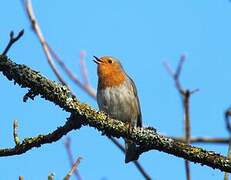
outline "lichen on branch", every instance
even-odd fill
[[[59,140],[64,135],[74,129],[78,129],[83,125],[93,127],[100,131],[103,135],[126,138],[132,140],[139,146],[138,153],[140,154],[152,150],[157,150],[171,154],[185,159],[194,162],[214,168],[220,169],[222,171],[231,172],[231,161],[226,157],[214,152],[205,150],[201,148],[188,145],[184,143],[161,135],[155,132],[154,130],[146,128],[136,128],[129,130],[128,128],[123,122],[109,118],[106,114],[97,111],[89,106],[78,101],[66,87],[53,81],[49,80],[35,71],[24,65],[14,63],[5,56],[0,55],[0,71],[10,80],[12,80],[23,88],[27,88],[36,95],[38,95],[47,100],[52,102],[71,114],[65,125],[60,127],[56,130],[46,135],[40,135],[37,137],[26,139],[16,146],[12,148],[0,149],[0,156],[5,156],[21,154],[34,147],[38,147],[46,143],[50,143]]]

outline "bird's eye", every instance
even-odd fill
[[[108,59],[108,63],[112,64],[113,61],[110,59]]]

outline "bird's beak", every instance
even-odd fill
[[[96,59],[92,60],[97,64],[99,64],[103,61],[102,60],[95,56],[92,56]]]

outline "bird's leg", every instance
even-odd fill
[[[127,128],[127,132],[129,135],[132,131],[132,126],[130,122],[125,122],[125,127]]]

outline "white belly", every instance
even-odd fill
[[[130,86],[126,83],[125,83],[121,85],[113,88],[109,87],[103,90],[98,90],[97,95],[97,99],[98,105],[100,110],[105,112],[111,117],[128,123],[132,121],[132,122],[136,122],[138,117],[138,106],[136,98],[134,92],[129,88],[133,88],[131,87],[127,87]],[[134,126],[136,126],[135,123]]]

